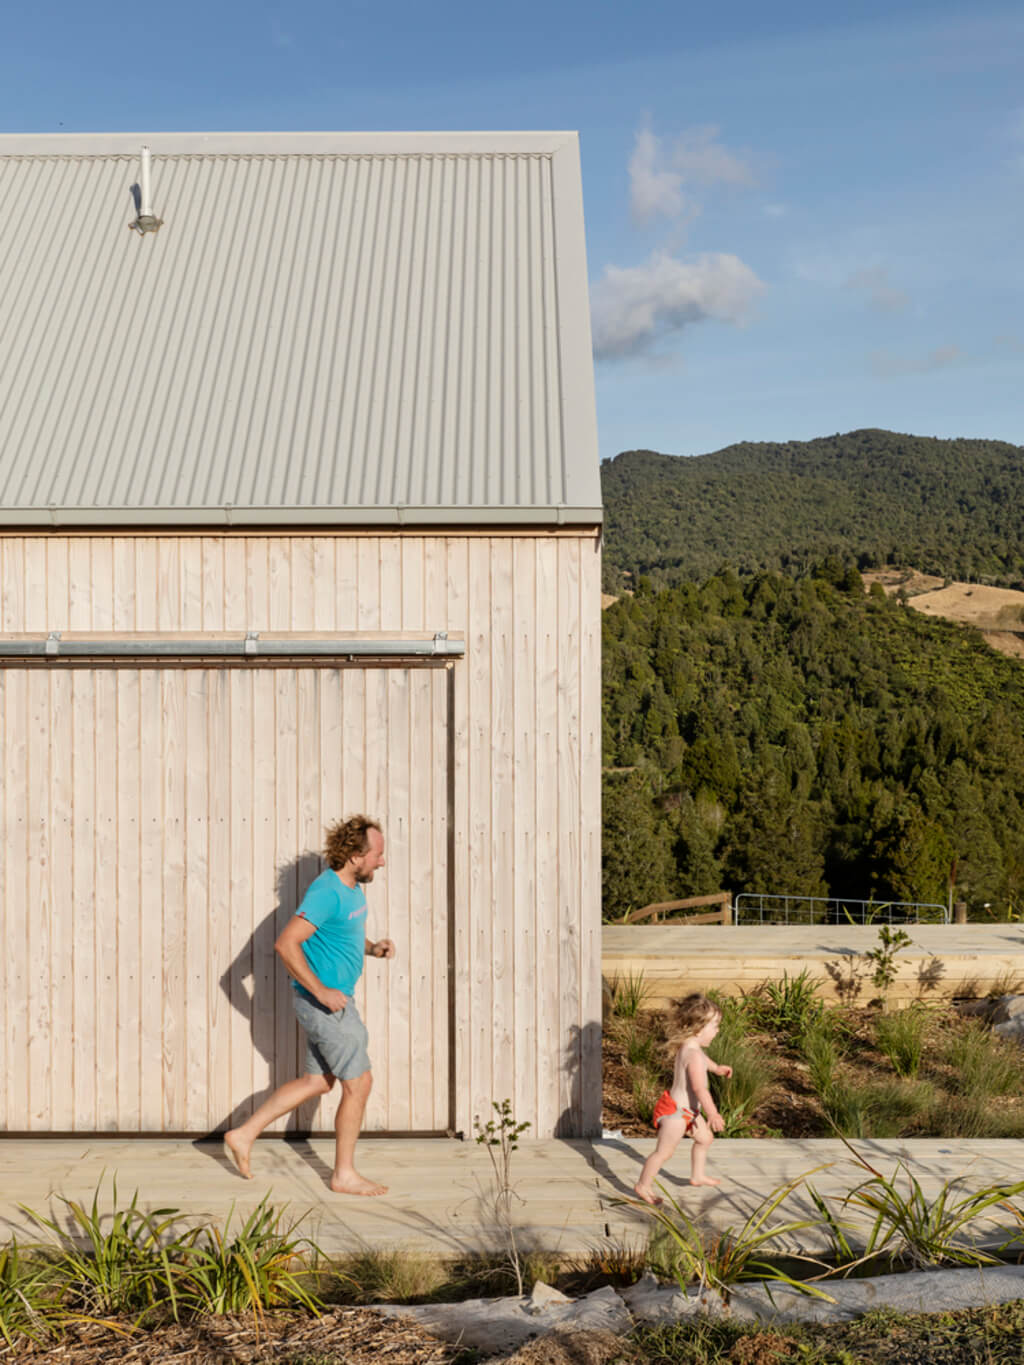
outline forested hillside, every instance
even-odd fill
[[[703,579],[728,564],[744,574],[766,569],[798,574],[830,553],[838,553],[863,569],[893,563],[948,577],[1024,588],[1024,447],[984,440],[939,440],[870,429],[805,442],[738,444],[715,453],[690,458],[639,451],[625,452],[601,467],[606,519],[604,562],[606,590],[615,593],[644,574],[661,586]]]
[[[607,917],[652,901],[724,889],[946,901],[951,865],[957,864],[957,891],[977,913],[986,901],[1001,913],[1024,908],[1024,667],[991,651],[974,630],[922,617],[875,589],[865,595],[859,575],[836,557],[800,576],[769,571],[742,578],[730,569],[662,592],[647,582],[604,612],[604,904]],[[1002,512],[1001,531],[979,541],[965,535],[974,513],[965,494],[961,554],[978,566],[1021,564],[1022,536],[1007,529],[1024,513],[1024,492],[1011,498],[1009,472],[997,486],[993,472],[987,501]],[[729,553],[723,521],[718,555],[747,566],[768,544],[750,522],[751,495],[736,446],[734,472],[716,488],[717,505],[748,508],[733,525],[736,553]],[[925,528],[922,462],[914,459],[901,501],[919,509],[915,526]],[[809,470],[847,459],[830,441],[803,448]],[[996,455],[990,443],[950,443],[976,453],[978,487]],[[620,457],[621,471],[658,470],[662,457]],[[623,562],[613,520],[605,553]],[[653,507],[668,486],[655,481],[644,493]],[[1020,452],[1000,446],[1007,471]],[[812,524],[813,498],[800,503]],[[688,558],[687,576],[697,572],[697,555]],[[876,433],[863,433],[866,456]],[[861,549],[851,526],[848,548]],[[877,539],[886,554],[898,543]],[[899,508],[885,516],[896,526]]]

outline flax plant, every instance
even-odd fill
[[[801,1175],[770,1192],[738,1228],[730,1227],[718,1232],[701,1227],[663,1185],[659,1185],[664,1201],[659,1207],[632,1200],[620,1201],[648,1215],[656,1225],[652,1259],[657,1259],[656,1245],[665,1246],[664,1267],[684,1291],[692,1284],[727,1295],[732,1287],[741,1281],[762,1280],[783,1284],[799,1292],[832,1302],[832,1297],[809,1280],[797,1280],[764,1254],[769,1247],[789,1235],[820,1226],[821,1218],[792,1219],[769,1226],[769,1221],[787,1197],[808,1178]],[[800,1262],[823,1274],[829,1268],[816,1258],[785,1250],[781,1251],[787,1263]]]
[[[48,1336],[60,1320],[61,1315],[54,1297],[50,1267],[37,1259],[28,1261],[23,1256],[15,1238],[0,1250],[0,1337],[11,1351],[21,1339],[39,1340]]]
[[[891,1177],[883,1175],[847,1144],[858,1165],[869,1173],[867,1178],[839,1201],[843,1210],[869,1216],[870,1222],[862,1250],[855,1250],[845,1231],[851,1220],[834,1217],[824,1200],[811,1186],[807,1189],[830,1234],[840,1273],[846,1275],[859,1266],[883,1264],[889,1269],[924,1269],[942,1266],[980,1266],[1000,1263],[997,1256],[983,1249],[967,1233],[971,1225],[981,1221],[995,1222],[997,1210],[1017,1223],[1023,1220],[1010,1199],[1024,1191],[1024,1181],[1004,1186],[989,1186],[969,1194],[956,1193],[957,1181],[944,1182],[935,1196],[926,1196],[919,1182],[902,1162],[898,1163]],[[905,1192],[899,1176],[906,1176]]]
[[[211,1223],[193,1231],[183,1249],[186,1292],[191,1307],[200,1312],[219,1314],[251,1311],[258,1322],[266,1309],[279,1306],[300,1306],[316,1316],[323,1306],[321,1298],[308,1285],[310,1275],[319,1273],[308,1264],[318,1265],[322,1255],[312,1240],[294,1235],[301,1218],[285,1226],[283,1211],[269,1205],[265,1196],[233,1235],[230,1227],[235,1212],[233,1203],[223,1227]]]
[[[157,1309],[168,1309],[176,1321],[179,1315],[180,1241],[169,1234],[181,1213],[172,1207],[146,1212],[139,1208],[137,1189],[125,1209],[117,1208],[117,1185],[112,1180],[113,1211],[107,1216],[99,1208],[99,1184],[88,1209],[81,1202],[60,1197],[71,1215],[70,1229],[23,1206],[19,1206],[38,1224],[54,1234],[59,1251],[51,1272],[60,1299],[75,1313],[104,1317],[121,1313],[138,1314],[138,1320]]]

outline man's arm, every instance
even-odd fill
[[[316,926],[302,916],[297,914],[292,917],[275,942],[275,950],[294,979],[308,991],[310,995],[333,1013],[344,1009],[349,1002],[349,997],[339,990],[326,987],[310,969],[301,945],[316,932]]]
[[[387,938],[374,942],[367,937],[365,941],[365,956],[390,959],[396,956],[396,948],[394,942]]]

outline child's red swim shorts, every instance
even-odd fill
[[[671,1096],[670,1091],[666,1089],[656,1104],[652,1117],[652,1125],[657,1130],[662,1119],[666,1117],[675,1118],[682,1118],[686,1120],[684,1135],[688,1135],[693,1130],[696,1115],[686,1107],[678,1107]]]

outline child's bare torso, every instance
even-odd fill
[[[699,1102],[694,1087],[694,1080],[698,1078],[702,1087],[706,1087],[707,1079],[707,1059],[702,1049],[697,1042],[691,1039],[686,1041],[676,1052],[673,1083],[670,1092],[672,1099],[678,1108],[684,1108],[695,1114],[699,1112]]]

